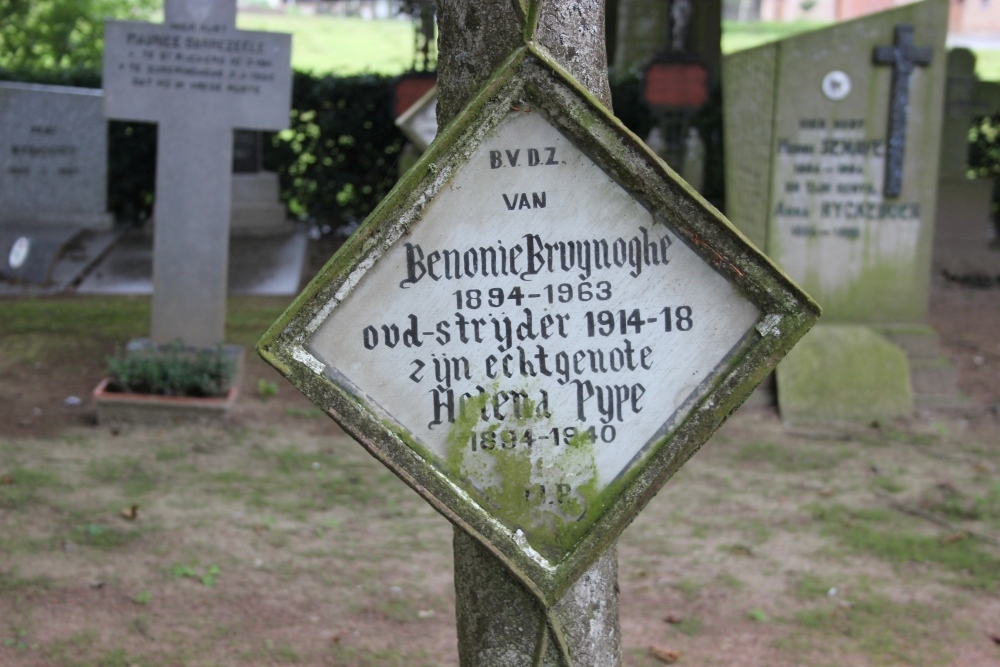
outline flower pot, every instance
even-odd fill
[[[112,378],[104,378],[92,392],[96,405],[98,422],[115,428],[127,425],[172,425],[186,423],[224,424],[230,409],[235,403],[238,393],[238,383],[234,382],[224,397],[202,398],[116,392],[107,390]]]

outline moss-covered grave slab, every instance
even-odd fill
[[[814,327],[778,366],[777,381],[780,410],[783,419],[792,422],[868,422],[910,415],[915,410],[907,357],[903,350],[867,326],[859,325],[823,325]]]
[[[744,399],[819,315],[818,307],[541,50],[530,43],[513,54],[463,112],[440,133],[425,154],[260,342],[259,352],[366,447],[445,515],[492,551],[543,601],[553,601],[610,545],[638,511]]]

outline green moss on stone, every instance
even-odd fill
[[[796,422],[856,421],[864,422],[910,415],[914,410],[908,363],[904,352],[868,327],[857,325],[819,325],[809,332],[778,366],[777,373],[779,408],[784,419]]]

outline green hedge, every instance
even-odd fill
[[[970,143],[969,164],[970,168],[978,178],[992,178],[993,185],[992,220],[999,233],[1000,231],[1000,114],[976,118],[970,130]]]
[[[397,179],[396,162],[406,138],[395,125],[391,110],[393,78],[379,75],[341,77],[295,72],[293,83],[291,122],[290,129],[277,133],[265,154],[265,167],[280,173],[282,197],[294,215],[336,228],[342,223],[362,220],[389,191]]]

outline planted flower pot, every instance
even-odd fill
[[[211,353],[186,347],[180,342],[157,347],[145,340],[130,342],[124,355],[109,361],[113,375],[102,380],[93,392],[98,422],[116,428],[128,425],[172,425],[188,423],[224,424],[237,398],[243,360],[243,348],[239,346],[223,346]],[[190,370],[191,364],[204,363],[205,358],[226,376],[218,383],[226,388],[220,395],[212,396],[167,395],[163,393],[129,390],[130,385],[148,389],[159,389],[171,383],[162,381],[165,376],[204,371],[201,369]],[[204,388],[196,387],[201,395],[205,393]],[[173,386],[171,393],[176,394],[180,391]],[[155,376],[151,382],[148,376]]]

